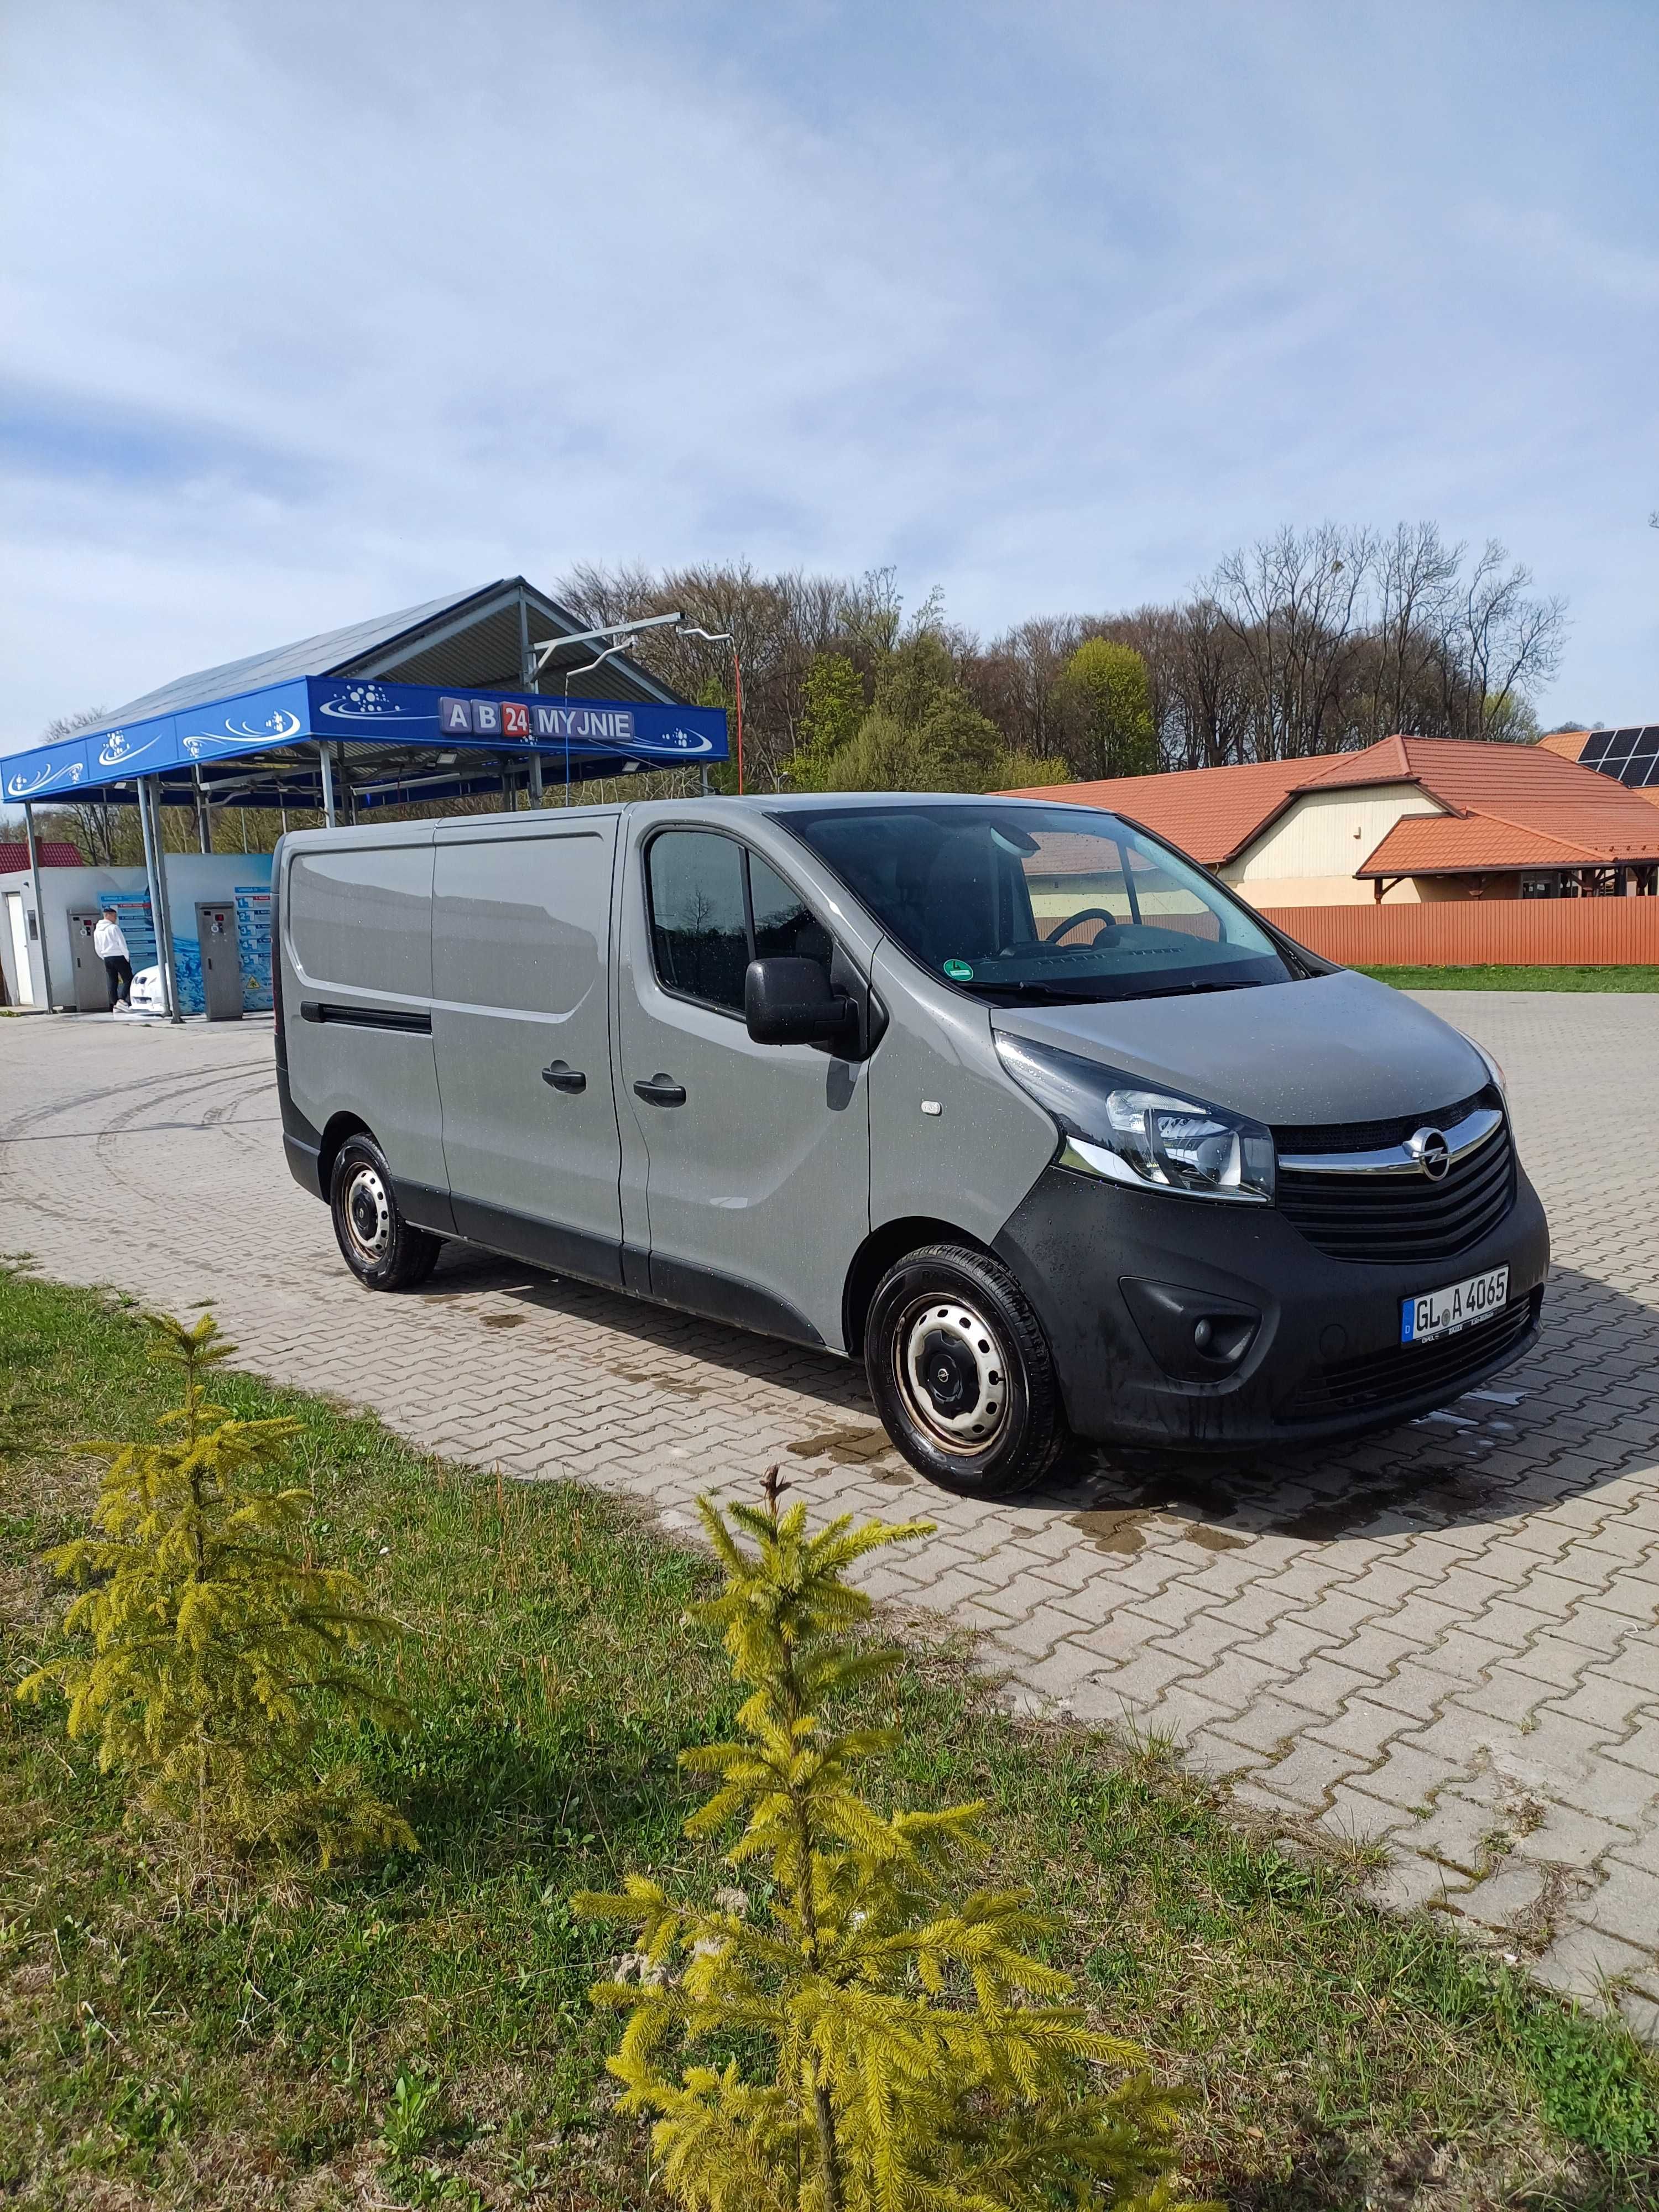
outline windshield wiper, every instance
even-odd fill
[[[995,994],[1037,997],[1057,1003],[1085,1004],[1103,1002],[1099,992],[1066,991],[1042,981],[976,980],[957,987],[974,995]]]
[[[1059,1004],[1123,1004],[1160,996],[1199,994],[1261,987],[1253,980],[1225,981],[1216,980],[1194,981],[1136,989],[1063,990],[1046,982],[1010,980],[996,981],[978,979],[957,987],[975,995],[999,994],[1039,999]],[[1101,984],[1119,980],[1100,978]]]

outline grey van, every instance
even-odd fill
[[[1547,1225],[1516,1155],[1500,1068],[1480,1047],[1401,994],[1309,954],[1161,839],[1120,816],[1036,800],[872,794],[581,807],[290,835],[276,860],[277,1062],[287,1155],[296,1179],[328,1203],[344,1261],[368,1288],[407,1289],[427,1277],[446,1238],[865,1362],[877,1407],[898,1449],[934,1482],[975,1495],[1009,1494],[1041,1477],[1068,1438],[1234,1452],[1345,1437],[1441,1407],[1524,1352],[1535,1338],[1548,1267]]]

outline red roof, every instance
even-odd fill
[[[1309,762],[1287,760],[1048,787],[1005,794],[1098,807],[1127,815],[1159,834],[1204,864],[1214,866],[1243,848],[1285,805],[1310,773]]]
[[[1361,879],[1534,867],[1573,868],[1623,860],[1647,861],[1659,857],[1659,822],[1644,836],[1591,846],[1567,836],[1553,836],[1534,826],[1508,823],[1491,815],[1474,814],[1465,817],[1415,816],[1401,818],[1354,874]]]
[[[70,842],[59,841],[39,841],[37,849],[40,866],[82,866],[86,865],[80,852]],[[29,865],[27,844],[23,842],[0,842],[0,874],[27,871]]]
[[[1414,816],[1395,825],[1357,874],[1362,877],[1545,865],[1571,866],[1659,858],[1659,834],[1647,798],[1581,766],[1553,748],[1392,736],[1359,752],[1311,760],[1253,764],[1048,787],[1015,795],[1107,807],[1138,820],[1212,867],[1237,857],[1303,793],[1412,783],[1444,810],[1440,815]],[[1466,832],[1477,817],[1485,826],[1478,837]],[[1401,866],[1401,854],[1415,855],[1416,866]]]
[[[1580,759],[1585,744],[1590,733],[1588,730],[1550,732],[1539,740],[1540,748],[1575,762]]]

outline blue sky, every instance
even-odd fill
[[[1454,538],[1498,538],[1571,606],[1571,642],[1545,720],[1659,718],[1659,6],[1474,0],[1136,0],[1136,4],[676,4],[191,0],[57,0],[9,12],[3,36],[5,669],[0,750],[30,742],[52,714],[121,701],[188,670],[518,569],[548,583],[574,561],[722,559],[852,571],[892,561],[913,600],[939,583],[953,617],[988,632],[1035,613],[1120,608],[1181,592],[1235,545],[1286,522],[1436,520]]]

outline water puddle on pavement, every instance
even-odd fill
[[[1188,1521],[1178,1513],[1164,1508],[1136,1505],[1119,1508],[1094,1508],[1068,1516],[1068,1523],[1091,1540],[1094,1549],[1103,1553],[1133,1557],[1145,1547],[1149,1530],[1159,1528],[1170,1528],[1186,1540],[1213,1553],[1244,1547],[1249,1538],[1206,1523]]]
[[[706,1388],[671,1375],[612,1367],[607,1370],[617,1378],[631,1383],[647,1386],[673,1395],[696,1399],[707,1395]]]
[[[519,1315],[492,1315],[483,1317],[482,1324],[484,1328],[497,1330],[514,1329],[524,1325],[525,1316]]]
[[[850,1424],[797,1441],[787,1447],[791,1454],[802,1459],[828,1457],[836,1466],[860,1468],[874,1480],[887,1486],[910,1486],[915,1478],[902,1467],[878,1465],[881,1460],[893,1457],[893,1448],[884,1429]]]
[[[1237,1492],[1203,1469],[1176,1466],[1137,1475],[1115,1468],[1096,1485],[1097,1505],[1067,1517],[1070,1524],[1091,1540],[1095,1549],[1108,1554],[1133,1557],[1145,1547],[1149,1530],[1170,1528],[1201,1548],[1217,1553],[1243,1547],[1250,1540],[1249,1534],[1232,1532],[1214,1524],[1231,1519],[1240,1501]],[[1103,1492],[1127,1498],[1124,1504],[1107,1504]]]

